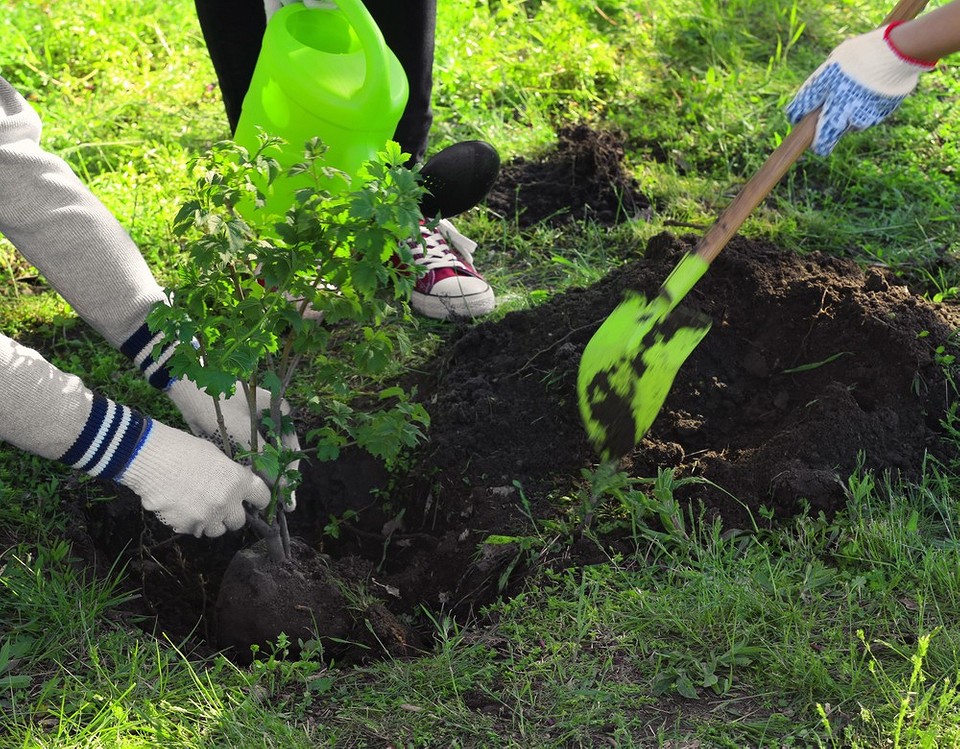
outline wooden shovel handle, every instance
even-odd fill
[[[747,217],[770,192],[790,167],[813,142],[820,110],[818,108],[805,116],[791,131],[723,212],[697,245],[696,254],[708,263],[712,262],[738,230]],[[911,19],[920,13],[927,4],[927,0],[900,0],[881,25],[885,25],[894,21]]]

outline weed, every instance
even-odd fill
[[[699,689],[708,689],[717,696],[724,696],[729,693],[734,681],[734,670],[751,664],[755,655],[760,652],[758,648],[742,644],[734,644],[727,652],[711,654],[705,659],[681,652],[658,654],[653,692],[658,695],[674,693],[688,699],[694,700],[700,698]]]

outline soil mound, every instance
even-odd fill
[[[954,446],[941,442],[942,420],[954,392],[945,364],[958,318],[952,309],[933,305],[914,294],[887,271],[820,255],[798,257],[766,243],[735,239],[683,303],[713,320],[713,328],[682,368],[649,434],[620,465],[631,477],[653,478],[662,470],[709,481],[686,484],[677,496],[733,528],[760,523],[762,507],[781,519],[809,509],[829,515],[844,506],[846,480],[859,469],[916,478],[928,454],[953,461]],[[392,515],[371,504],[369,491],[376,475],[368,458],[311,468],[308,484],[317,501],[296,513],[294,522],[316,527],[327,514],[324,498],[361,510],[343,549],[367,558],[388,548],[379,576],[397,591],[401,608],[420,604],[464,610],[498,596],[521,551],[516,544],[484,544],[489,535],[530,536],[536,523],[557,514],[560,497],[571,495],[598,461],[581,423],[574,388],[583,346],[629,288],[651,296],[694,241],[664,234],[651,240],[644,258],[627,264],[591,288],[571,290],[533,309],[470,327],[452,337],[443,354],[414,383],[433,417],[429,437],[405,486],[392,488]],[[591,562],[589,544],[563,551],[563,563]],[[601,539],[616,550],[618,538]]]
[[[646,217],[650,206],[649,201],[640,192],[636,181],[624,168],[624,141],[621,133],[596,131],[585,125],[560,129],[556,145],[538,159],[517,158],[502,166],[499,176],[486,200],[487,208],[524,229],[539,223],[546,223],[557,226],[576,220],[588,220],[611,226],[628,220]]]
[[[714,321],[711,331],[683,366],[649,434],[623,464],[634,477],[651,477],[661,468],[710,479],[725,491],[699,486],[692,493],[731,523],[746,523],[744,509],[766,505],[782,516],[797,513],[804,502],[829,512],[838,508],[844,497],[841,485],[865,458],[864,468],[916,476],[927,451],[944,454],[938,439],[945,410],[953,394],[944,365],[955,323],[953,311],[924,302],[883,268],[861,269],[852,262],[815,254],[800,258],[771,245],[735,238],[683,303]],[[652,239],[644,258],[628,264],[591,288],[570,291],[537,308],[465,331],[432,370],[441,374],[418,385],[432,412],[431,441],[420,472],[436,472],[441,485],[504,486],[518,480],[530,495],[563,488],[596,459],[580,421],[574,386],[582,348],[629,288],[651,296],[696,238],[683,240],[665,234]]]

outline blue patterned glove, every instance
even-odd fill
[[[847,40],[834,49],[823,64],[810,76],[787,107],[786,114],[794,125],[810,112],[822,106],[812,150],[819,155],[828,155],[844,133],[850,130],[862,130],[879,123],[897,109],[904,98],[916,88],[920,74],[934,69],[936,63],[917,60],[901,54],[889,38],[889,32],[899,24],[894,23],[863,35]]]

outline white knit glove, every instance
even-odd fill
[[[889,31],[898,24],[891,24],[874,31],[846,40],[833,50],[826,60],[804,83],[785,111],[794,125],[810,112],[822,106],[812,150],[819,155],[828,155],[844,133],[850,130],[862,130],[877,124],[889,116],[916,87],[920,74],[934,69],[936,63],[917,60],[901,55],[889,38]]]
[[[300,2],[309,8],[325,8],[336,7],[334,3],[327,0],[264,0],[264,7],[267,21],[269,21],[273,14],[282,7]]]
[[[189,379],[177,379],[165,391],[181,413],[192,433],[223,448],[213,401],[210,396],[202,391]],[[236,391],[231,397],[220,399],[220,407],[226,429],[234,449],[249,450],[251,445],[250,421],[247,403],[238,382]],[[293,430],[281,437],[283,446],[289,450],[300,451],[300,446],[297,434]],[[270,392],[258,387],[256,394],[258,411],[262,412],[270,408]],[[296,507],[295,491],[291,493],[283,508],[291,513]],[[291,410],[287,401],[281,403],[282,416],[288,416]],[[300,461],[296,459],[288,468],[298,470]],[[260,443],[264,443],[264,435],[260,433]]]
[[[139,495],[145,508],[154,512],[178,532],[216,536],[245,524],[244,501],[258,510],[268,506],[272,495],[267,485],[249,469],[230,460],[211,443],[151,420],[123,405],[93,393],[76,376],[59,370],[35,351],[0,334],[0,439],[31,453],[62,462],[72,468],[105,481],[113,480],[130,488]]]
[[[174,378],[165,366],[175,351],[177,344],[167,344],[161,347],[163,334],[153,333],[144,322],[120,347],[121,352],[128,357],[154,387],[165,391],[179,410],[192,433],[224,448],[217,420],[216,411],[211,397],[202,391],[190,380]],[[250,418],[246,400],[238,381],[234,395],[219,399],[225,427],[233,449],[249,450],[251,445]],[[261,412],[270,408],[270,395],[268,391],[257,388],[257,409]],[[301,450],[296,432],[282,435],[282,443],[285,448],[295,451]],[[295,495],[292,491],[283,508],[290,513],[297,507]],[[290,415],[290,406],[284,401],[281,405],[282,416]],[[298,459],[288,467],[295,470],[300,466]],[[266,444],[261,433],[260,444]]]
[[[267,507],[271,498],[270,488],[249,469],[230,460],[210,442],[151,420],[139,449],[127,466],[115,479],[139,495],[143,506],[176,532],[215,537],[242,527],[246,521],[244,502],[259,510]]]

